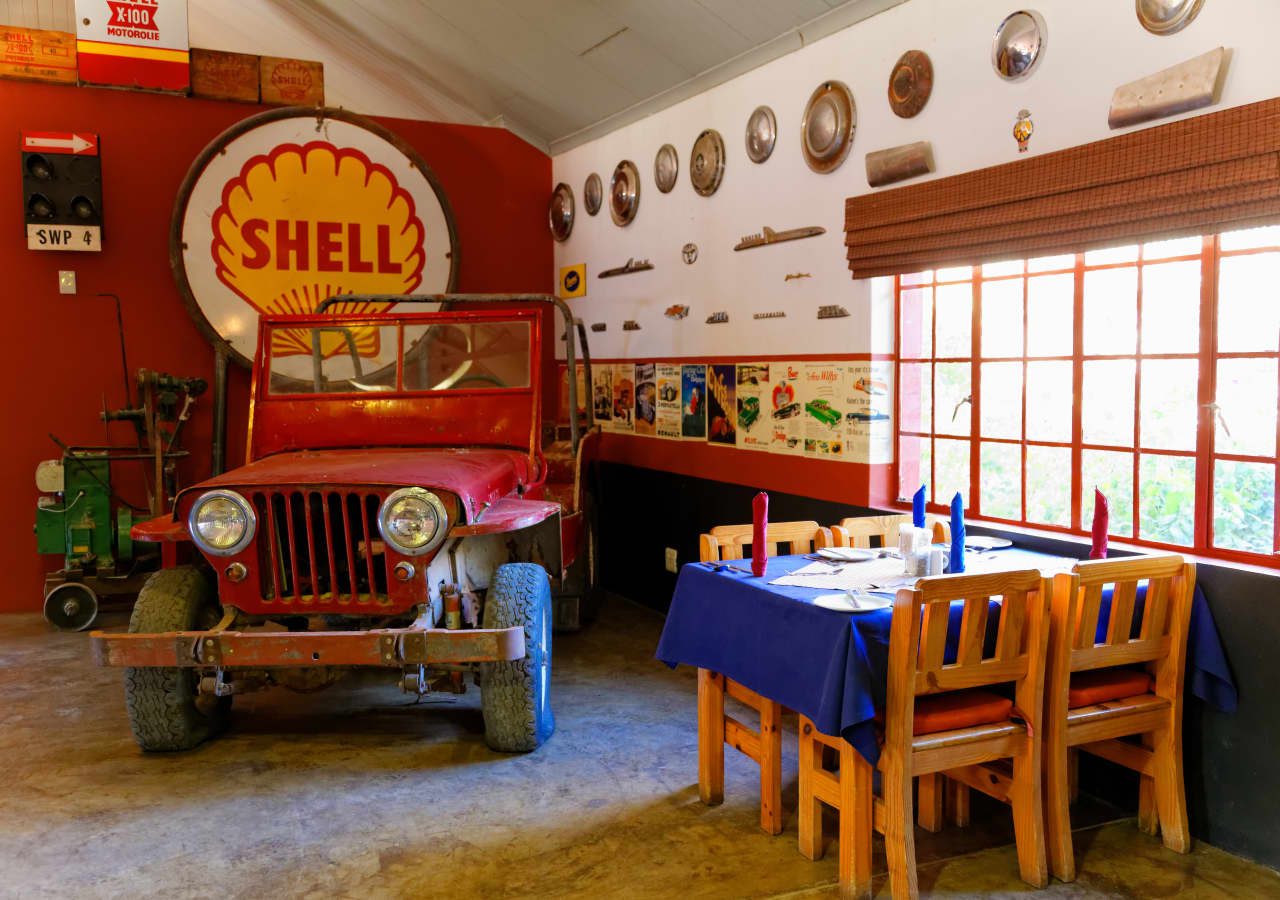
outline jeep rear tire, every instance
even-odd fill
[[[129,667],[125,669],[125,696],[131,730],[139,746],[145,751],[176,751],[190,749],[224,728],[231,702],[231,697],[217,698],[198,694],[199,671],[193,668]],[[218,623],[219,611],[212,587],[202,573],[194,567],[185,566],[157,571],[145,583],[134,605],[129,624],[129,634],[203,630]]]
[[[550,737],[555,727],[550,701],[552,615],[550,583],[546,572],[539,564],[509,563],[498,567],[486,598],[482,624],[487,630],[520,626],[524,629],[526,656],[522,659],[481,664],[480,683],[486,742],[491,749],[504,752],[528,752],[536,749]]]

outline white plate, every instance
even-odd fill
[[[1006,548],[1012,546],[1012,541],[1008,539],[996,537],[977,535],[966,536],[965,543],[965,547],[969,549],[980,550],[990,550]]]
[[[892,607],[894,599],[858,591],[856,596],[850,592],[846,592],[820,595],[813,601],[816,606],[836,611],[851,613],[868,612]]]
[[[867,561],[880,557],[879,551],[868,549],[848,547],[819,548],[815,554],[828,560],[848,562]]]

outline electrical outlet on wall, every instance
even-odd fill
[[[668,547],[665,550],[665,570],[671,573],[677,573],[678,569],[678,558],[676,549]]]

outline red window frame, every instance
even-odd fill
[[[1024,259],[1019,273],[984,276],[982,266],[973,266],[969,278],[938,278],[939,274],[954,275],[960,267],[894,278],[895,352],[895,460],[891,481],[898,506],[909,507],[909,494],[917,485],[901,485],[903,438],[917,437],[930,442],[930,469],[927,480],[932,490],[937,469],[936,439],[968,441],[969,455],[966,513],[975,520],[1080,536],[1089,535],[1082,470],[1084,452],[1092,450],[1128,452],[1132,459],[1132,535],[1116,537],[1127,544],[1280,568],[1280,479],[1276,457],[1220,452],[1215,448],[1218,361],[1237,359],[1276,360],[1278,399],[1280,395],[1280,334],[1269,351],[1219,351],[1218,316],[1222,259],[1280,251],[1280,243],[1225,251],[1217,234],[1201,237],[1199,252],[1147,259],[1142,244],[1134,261],[1088,263],[1084,253],[1062,255],[1071,264],[1030,272]],[[1273,472],[1272,553],[1214,547],[1214,480],[1217,461],[1267,464]],[[1146,266],[1196,260],[1200,266],[1199,338],[1196,350],[1169,354],[1142,352],[1143,272]],[[1194,360],[1197,364],[1196,425],[1192,450],[1142,447],[1142,361],[1162,359]],[[1167,456],[1195,460],[1193,541],[1183,544],[1141,538],[1141,467],[1144,456]],[[1085,272],[1136,267],[1138,275],[1134,352],[1118,354],[1084,353]],[[1088,443],[1083,440],[1083,377],[1085,361],[1134,360],[1133,442],[1128,446]],[[1028,356],[1028,277],[1068,274],[1073,275],[1073,338],[1071,355]],[[1027,365],[1040,362],[1070,362],[1072,369],[1071,439],[1067,441],[1027,439]],[[1027,448],[1031,446],[1059,447],[1071,451],[1070,524],[1065,526],[1027,521]],[[1022,282],[1022,356],[983,356],[982,352],[982,286],[987,283],[1018,280]],[[1022,368],[1020,438],[995,438],[982,435],[981,365],[992,362],[1019,363]],[[1013,445],[1021,447],[1021,514],[1017,519],[983,514],[980,478],[983,444]],[[972,285],[970,346],[968,356],[942,357],[937,355],[937,287],[968,283]],[[937,363],[969,364],[971,396],[967,437],[938,431]],[[930,400],[933,410],[928,433],[902,428],[903,365],[930,363]],[[932,287],[927,355],[903,357],[903,291]],[[934,497],[926,505],[932,512],[946,513],[948,498]],[[1277,408],[1276,448],[1280,448],[1280,412]]]

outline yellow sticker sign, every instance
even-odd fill
[[[559,278],[559,296],[563,299],[582,297],[586,295],[586,267],[584,263],[578,265],[561,268]]]

